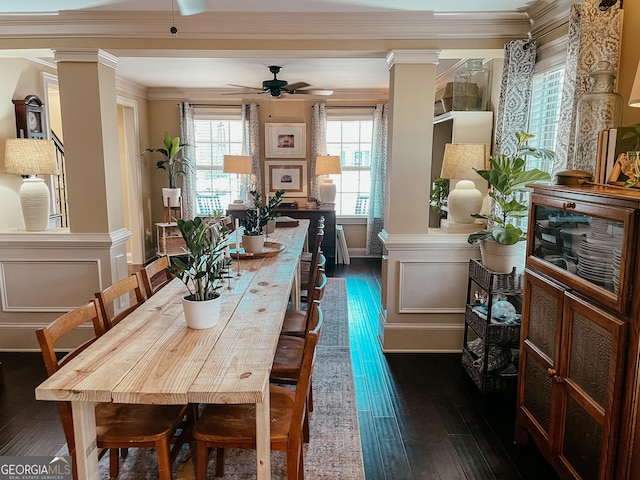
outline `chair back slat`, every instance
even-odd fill
[[[168,269],[169,265],[169,256],[161,256],[141,269],[140,274],[145,290],[146,296],[150,297],[163,287],[169,283],[173,277]]]
[[[130,313],[139,307],[146,299],[143,290],[142,282],[139,274],[135,273],[117,282],[96,294],[107,331],[118,323]],[[129,305],[121,310],[116,309],[115,301],[126,295],[128,297],[124,302]]]
[[[309,307],[312,311],[312,321],[315,325],[314,329],[309,331],[306,336],[301,365],[296,385],[295,398],[291,421],[291,428],[290,435],[302,435],[303,424],[307,409],[306,403],[309,396],[311,385],[311,376],[315,364],[316,352],[316,347],[318,343],[323,322],[322,311],[318,303],[314,302]]]

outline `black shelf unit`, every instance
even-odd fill
[[[492,322],[493,296],[498,295],[503,295],[515,306],[517,313],[521,313],[523,283],[524,279],[523,274],[514,272],[508,274],[496,273],[486,268],[479,260],[471,259],[469,263],[469,274],[465,318],[462,363],[465,370],[482,393],[497,393],[514,392],[517,384],[517,357],[510,360],[512,373],[504,373],[504,368],[497,371],[489,371],[489,356],[492,348],[510,349],[519,347],[521,324],[509,324]],[[473,353],[469,347],[469,335],[471,331],[482,341],[484,348],[480,357]],[[486,314],[479,311],[476,307],[473,293],[478,289],[484,291],[487,297],[486,302]]]

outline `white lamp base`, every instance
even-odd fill
[[[327,178],[319,185],[320,201],[324,204],[335,204],[336,192],[336,186],[331,178]]]
[[[43,179],[36,177],[26,177],[20,189],[20,196],[21,204],[25,226],[27,231],[43,231],[48,229],[50,208],[50,200],[49,191]]]
[[[450,216],[456,223],[465,224],[472,224],[477,220],[470,215],[480,213],[483,203],[483,196],[481,192],[475,188],[474,182],[469,180],[460,180],[449,194],[447,204]]]

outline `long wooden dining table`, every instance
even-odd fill
[[[187,328],[180,299],[187,293],[184,283],[176,278],[35,389],[37,400],[71,401],[79,478],[89,480],[98,479],[98,454],[96,440],[95,407],[96,402],[109,402],[139,404],[246,403],[256,404],[257,462],[257,479],[271,479],[270,439],[269,376],[289,297],[299,297],[299,259],[306,242],[308,220],[301,220],[297,227],[277,228],[267,241],[283,244],[286,249],[272,256],[234,259],[230,269],[230,278],[225,281],[221,290],[223,298],[220,322],[212,328],[201,330]]]

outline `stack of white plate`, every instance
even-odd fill
[[[612,237],[613,224],[608,220],[592,217],[590,220],[590,227],[592,234],[593,238],[606,240]]]
[[[596,226],[589,235],[585,235],[582,239],[578,248],[578,261],[577,272],[579,276],[588,280],[609,290],[613,291],[614,287],[613,279],[614,265],[613,267],[614,253],[614,249],[620,249],[622,245],[622,238],[611,236],[611,225],[608,221],[604,226],[600,222],[596,222]]]
[[[619,279],[620,275],[621,253],[621,248],[614,248],[613,252],[612,269],[613,267],[612,278],[614,290],[614,293],[618,293]]]

